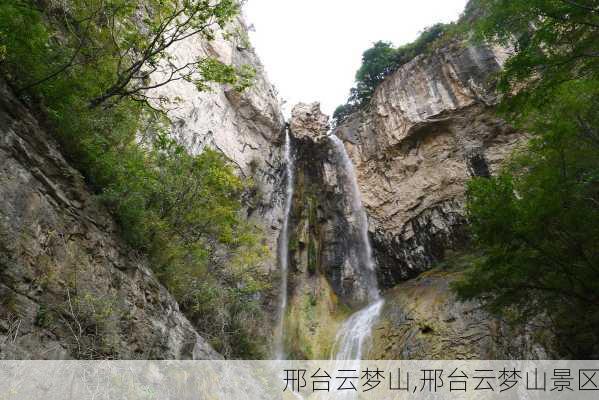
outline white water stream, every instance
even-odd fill
[[[280,297],[278,323],[275,340],[275,359],[281,360],[285,358],[284,345],[284,321],[287,307],[288,265],[289,258],[288,249],[289,219],[292,205],[294,180],[293,173],[293,157],[291,153],[291,141],[289,132],[286,132],[284,147],[284,160],[286,168],[286,186],[283,222],[279,239],[278,250],[278,257],[281,275],[280,288]]]
[[[342,326],[336,336],[332,359],[341,360],[361,360],[367,341],[371,335],[373,326],[376,322],[385,301],[380,297],[375,271],[375,263],[372,256],[372,250],[368,236],[368,222],[366,213],[362,203],[354,167],[341,140],[332,134],[329,138],[337,152],[340,165],[347,180],[347,185],[352,222],[358,232],[358,255],[354,260],[359,264],[356,269],[360,272],[360,276],[367,291],[368,300],[370,304],[352,315]],[[280,291],[279,320],[275,340],[275,358],[280,360],[285,359],[284,342],[284,322],[287,305],[288,263],[289,220],[292,204],[294,179],[293,172],[293,160],[290,135],[287,131],[284,146],[284,160],[286,168],[286,186],[283,223],[281,229],[278,248],[278,257],[281,274]]]
[[[361,197],[353,164],[341,140],[334,135],[330,135],[330,139],[338,153],[344,173],[348,180],[351,210],[356,225],[359,230],[361,257],[357,257],[360,262],[361,276],[366,282],[370,304],[354,314],[343,324],[336,337],[334,348],[337,352],[331,355],[333,359],[342,360],[358,360],[362,358],[366,343],[372,332],[372,328],[376,322],[384,304],[379,292],[375,271],[375,263],[372,256],[372,250],[368,235],[368,222],[366,213],[361,201]]]

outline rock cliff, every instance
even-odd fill
[[[497,100],[493,87],[493,76],[500,69],[508,54],[507,49],[484,46],[474,46],[459,42],[451,42],[427,54],[420,55],[386,78],[376,90],[369,107],[350,116],[335,129],[335,134],[344,141],[347,149],[356,166],[363,202],[369,213],[371,238],[381,275],[379,279],[383,286],[390,287],[425,270],[435,261],[441,259],[445,250],[462,246],[468,240],[464,230],[464,195],[466,183],[471,176],[484,176],[494,172],[511,152],[524,141],[525,135],[514,130],[494,114],[493,107]]]
[[[351,227],[347,218],[347,205],[342,192],[342,186],[338,184],[337,166],[332,149],[326,135],[329,128],[328,117],[321,113],[319,103],[296,105],[293,109],[289,129],[293,149],[294,189],[289,221],[289,303],[285,320],[286,348],[290,357],[300,359],[319,359],[328,358],[336,332],[346,315],[347,307],[344,303],[350,300],[354,292],[353,287],[358,281],[355,275],[348,280],[343,279],[343,271],[350,244]]]
[[[384,80],[374,93],[370,106],[349,116],[332,132],[342,140],[356,170],[358,184],[369,221],[369,233],[377,263],[379,287],[390,288],[380,322],[375,328],[370,358],[439,358],[544,357],[543,350],[531,345],[525,333],[520,335],[519,347],[502,340],[506,328],[473,305],[457,302],[448,286],[460,271],[438,272],[403,283],[429,269],[450,250],[462,248],[469,241],[465,232],[464,199],[465,185],[470,177],[491,175],[526,138],[494,114],[493,77],[508,55],[505,49],[451,42],[412,60]],[[66,162],[55,142],[4,86],[0,88],[0,358],[219,358],[182,314],[173,298],[154,278],[143,257],[134,253],[120,241],[115,223],[87,189],[81,176]],[[359,231],[348,192],[350,179],[329,136],[329,122],[316,103],[296,105],[288,127],[293,149],[294,194],[289,219],[289,296],[285,324],[285,345],[291,358],[329,358],[336,331],[349,314],[370,299],[360,269]],[[283,219],[285,166],[281,151],[286,128],[277,96],[247,38],[247,28],[239,18],[209,43],[192,37],[177,44],[170,54],[182,63],[207,55],[238,66],[250,65],[257,71],[253,87],[240,94],[230,87],[214,86],[212,92],[200,93],[192,83],[181,80],[155,90],[150,96],[170,100],[174,136],[196,155],[208,147],[222,152],[237,168],[240,175],[254,180],[256,187],[245,199],[248,219],[263,228],[272,256],[265,266],[278,279],[277,246]]]
[[[455,255],[451,254],[448,260],[415,278],[396,286],[385,293],[386,301],[380,316],[373,328],[372,346],[366,359],[547,359],[557,356],[547,351],[552,348],[551,337],[529,327],[515,327],[489,315],[475,302],[460,302],[450,288],[452,282],[460,278],[463,270],[476,260],[476,255]]]
[[[120,240],[117,227],[108,212],[101,207],[87,188],[80,174],[71,167],[52,138],[2,84],[0,90],[0,297],[0,358],[160,358],[220,358],[180,311],[177,302],[154,277],[143,257],[135,253]],[[178,81],[155,90],[148,96],[170,100],[169,115],[173,122],[173,135],[195,155],[208,146],[222,152],[238,169],[240,175],[254,180],[255,188],[245,199],[248,218],[263,228],[273,256],[265,267],[271,270],[276,279],[276,244],[281,224],[283,195],[281,181],[284,177],[281,155],[281,144],[285,127],[277,96],[247,38],[247,30],[242,19],[238,18],[210,42],[192,37],[177,44],[170,55],[184,61],[207,55],[237,66],[250,65],[256,72],[254,86],[240,94],[232,88],[214,85],[211,92],[201,93],[190,82]]]
[[[86,188],[82,176],[67,163],[54,140],[41,128],[36,120],[2,83],[0,91],[0,359],[116,358],[127,359],[216,358],[220,357],[197,333],[181,312],[175,300],[153,276],[144,259],[122,244],[114,222]]]
[[[494,107],[498,100],[494,90],[494,74],[499,71],[508,54],[506,49],[451,42],[416,58],[385,79],[376,90],[369,106],[350,115],[331,133],[341,138],[355,166],[360,192],[369,217],[369,230],[378,267],[379,287],[390,288],[384,295],[387,300],[379,322],[374,328],[371,358],[547,358],[544,348],[535,344],[529,332],[514,332],[479,308],[479,304],[459,302],[450,289],[450,283],[459,277],[460,271],[440,272],[413,279],[443,259],[448,252],[466,247],[468,240],[464,207],[466,183],[472,176],[488,176],[496,171],[513,151],[525,142],[526,135],[513,129],[496,115]],[[352,268],[356,255],[356,225],[347,196],[348,180],[327,134],[328,123],[316,104],[297,104],[292,113],[290,131],[296,151],[294,200],[290,228],[291,284],[288,324],[292,354],[299,357],[328,357],[331,349],[330,332],[338,329],[340,320],[364,303],[366,290],[359,270]]]

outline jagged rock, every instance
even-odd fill
[[[86,187],[80,174],[69,165],[62,156],[57,145],[2,82],[0,91],[0,359],[116,358],[129,359],[221,358],[199,335],[181,312],[175,300],[150,272],[144,259],[122,243],[118,236],[117,228],[107,211],[98,204]]]
[[[508,50],[490,46],[474,46],[459,42],[452,42],[435,50],[430,54],[420,55],[386,78],[375,91],[369,107],[350,116],[334,131],[342,139],[356,167],[362,200],[368,212],[371,237],[383,285],[388,287],[424,271],[435,261],[440,259],[446,249],[457,248],[466,243],[464,208],[464,194],[467,181],[473,176],[486,176],[497,171],[505,158],[525,142],[526,136],[516,131],[495,115],[493,107],[497,100],[493,87],[493,77],[500,69],[508,54]]]
[[[294,271],[326,275],[335,293],[346,304],[356,306],[365,304],[368,300],[367,280],[362,278],[363,270],[359,267],[364,261],[359,228],[354,219],[350,179],[338,152],[332,142],[326,135],[328,127],[328,118],[321,113],[319,103],[306,104],[300,103],[293,108],[292,116],[289,126],[295,149],[295,174],[294,200],[292,204],[290,224],[290,242],[298,244],[290,247],[291,266]]]
[[[292,110],[292,115],[290,123],[290,131],[292,132],[294,137],[300,140],[307,139],[311,140],[315,142],[319,142],[326,138],[329,128],[329,117],[321,112],[320,107],[320,103],[316,102],[310,104],[300,103],[294,106]]]

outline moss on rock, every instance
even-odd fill
[[[475,254],[452,255],[432,270],[422,274],[417,278],[398,285],[385,293],[386,302],[378,322],[373,329],[372,346],[368,359],[505,359],[546,358],[547,354],[545,349],[537,343],[524,326],[516,330],[488,314],[475,302],[459,302],[451,289],[451,283],[460,278],[463,272],[479,257]]]
[[[302,282],[291,299],[288,309],[285,325],[286,339],[286,347],[289,359],[329,359],[337,331],[350,312],[339,300],[326,278],[321,275],[308,278]]]

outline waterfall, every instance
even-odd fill
[[[352,217],[359,234],[359,253],[357,259],[359,263],[360,277],[366,282],[362,282],[367,286],[369,305],[352,315],[342,326],[337,335],[333,349],[337,350],[337,354],[332,354],[333,358],[339,360],[358,360],[362,358],[365,342],[370,337],[373,326],[376,322],[384,303],[379,292],[371,246],[368,235],[368,221],[365,209],[362,204],[361,197],[353,164],[347,153],[344,145],[338,137],[331,135],[329,137],[338,154],[340,164],[347,179]]]
[[[377,320],[383,305],[384,301],[382,298],[355,313],[344,323],[336,337],[334,348],[338,350],[334,357],[339,360],[361,360],[363,349],[365,341],[370,337],[372,327]]]
[[[275,334],[275,359],[281,360],[285,358],[284,347],[284,322],[287,305],[288,269],[289,254],[288,249],[289,219],[292,205],[294,180],[293,177],[293,158],[291,152],[291,140],[288,130],[286,133],[284,147],[284,159],[286,170],[286,183],[284,211],[283,223],[281,229],[278,246],[278,259],[281,273],[280,290],[280,297],[278,321],[278,325]]]

